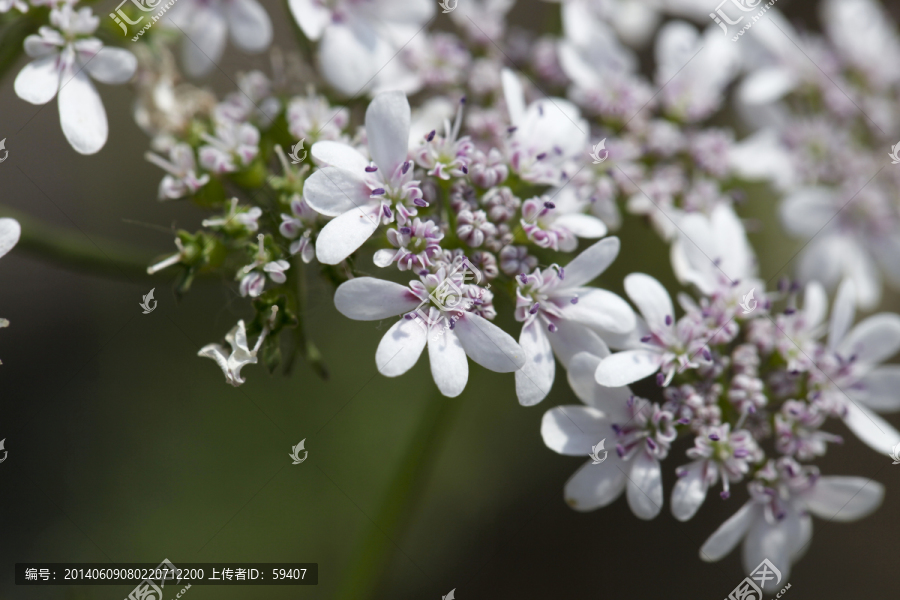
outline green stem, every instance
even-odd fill
[[[439,450],[450,431],[461,403],[461,399],[440,396],[436,399],[430,399],[402,456],[378,511],[364,532],[350,567],[337,596],[338,600],[364,600],[377,597],[387,597],[378,590],[392,556],[396,551],[410,520],[417,500],[423,492],[427,478],[439,456]]]
[[[94,236],[88,238],[86,234],[46,223],[25,213],[0,205],[0,215],[14,218],[20,223],[22,230],[21,238],[15,249],[27,252],[33,256],[64,268],[81,271],[113,278],[131,279],[146,276],[152,253],[141,251],[123,244]]]
[[[328,380],[329,374],[322,355],[315,343],[307,335],[305,324],[308,289],[306,274],[306,266],[299,254],[294,257],[292,267],[288,272],[289,281],[295,278],[296,302],[292,308],[297,317],[297,326],[293,329],[294,341],[294,346],[284,367],[285,374],[290,374],[297,351],[302,355],[317,375],[324,380]]]

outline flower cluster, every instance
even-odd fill
[[[679,18],[662,24],[654,40],[654,73],[642,74],[633,44],[646,42],[662,15],[645,5],[625,19],[612,3],[573,0],[560,4],[562,34],[542,36],[506,29],[510,1],[470,0],[452,16],[458,31],[428,31],[435,2],[290,0],[290,10],[315,55],[316,68],[273,52],[271,76],[257,70],[237,76],[237,89],[222,99],[182,79],[171,52],[172,32],[147,30],[133,53],[104,46],[93,34],[99,18],[65,0],[50,3],[49,25],[24,41],[32,61],[15,80],[16,94],[31,103],[46,103],[58,93],[63,132],[79,153],[97,152],[107,138],[105,112],[87,75],[104,83],[124,83],[136,73],[135,120],[152,137],[146,159],[166,172],[157,191],[159,200],[189,199],[208,212],[198,232],[178,231],[175,251],[147,271],[177,270],[176,293],[185,294],[198,273],[224,273],[253,308],[253,319],[240,320],[220,344],[209,344],[198,352],[220,366],[229,385],[243,385],[242,367],[258,363],[289,369],[298,352],[324,375],[321,358],[303,323],[307,273],[316,272],[335,286],[334,305],[347,318],[363,321],[393,320],[373,353],[380,374],[401,377],[426,353],[436,388],[450,398],[465,391],[471,362],[498,373],[513,373],[519,404],[531,407],[547,398],[561,368],[579,403],[547,410],[540,429],[546,446],[563,455],[593,456],[566,484],[565,500],[578,511],[600,509],[623,494],[636,517],[652,520],[663,508],[662,462],[672,457],[678,480],[669,494],[673,516],[684,522],[698,513],[712,486],[725,501],[746,481],[750,499],[702,547],[704,560],[719,560],[742,540],[748,569],[767,557],[785,575],[811,538],[811,515],[844,521],[865,516],[880,504],[883,486],[863,478],[824,476],[810,462],[844,440],[829,428],[839,420],[863,442],[884,455],[900,444],[900,434],[877,413],[899,411],[900,370],[884,363],[900,350],[900,315],[880,313],[854,324],[856,309],[870,310],[880,297],[882,277],[900,283],[900,170],[880,170],[888,131],[896,130],[900,67],[879,58],[900,51],[900,36],[874,0],[824,0],[825,37],[799,37],[774,9],[766,15],[800,41],[821,69],[764,35],[754,69],[714,24],[704,31]],[[171,24],[180,31],[185,72],[202,76],[221,57],[227,32],[242,51],[257,52],[270,46],[271,22],[256,0],[181,0]],[[788,231],[813,237],[800,258],[799,279],[767,288],[737,209],[746,182],[767,177],[785,197],[781,213]],[[628,240],[627,222],[647,222],[670,251],[672,272],[685,289],[674,298],[655,275],[633,272],[622,281],[627,299],[611,291],[607,272]],[[743,76],[736,93],[741,114],[756,126],[763,112],[774,120],[744,141],[718,122],[732,82]],[[669,2],[667,10],[698,16],[691,2]],[[606,439],[616,448],[602,464],[592,458]],[[522,325],[517,338],[503,328],[514,320]],[[829,314],[828,290],[838,288]],[[890,154],[900,164],[900,143]]]

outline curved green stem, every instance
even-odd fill
[[[154,253],[141,251],[123,244],[94,236],[88,238],[86,234],[63,227],[48,224],[23,212],[0,206],[0,216],[13,217],[20,223],[22,230],[21,238],[15,249],[28,253],[37,258],[67,269],[82,271],[108,277],[129,279],[147,276],[146,269]]]
[[[439,456],[439,451],[450,431],[461,403],[461,398],[447,398],[440,396],[429,401],[404,452],[379,509],[364,532],[349,569],[337,596],[338,600],[364,600],[377,597],[387,597],[378,590],[391,558],[396,551],[410,520],[414,507],[424,488],[427,478]]]

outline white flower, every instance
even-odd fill
[[[755,255],[747,239],[745,228],[730,205],[719,203],[708,216],[700,213],[689,213],[680,218],[678,236],[671,246],[671,258],[674,271],[680,282],[693,284],[706,296],[720,295],[725,297],[735,306],[740,297],[752,288],[757,288],[762,295],[765,284],[757,278],[757,263]]]
[[[605,356],[609,351],[600,336],[591,329],[625,335],[634,329],[636,322],[633,310],[621,297],[605,290],[585,286],[605,271],[618,255],[620,244],[619,239],[613,237],[598,242],[581,253],[564,268],[555,266],[529,275],[523,273],[517,277],[516,319],[523,322],[519,343],[525,354],[525,365],[516,375],[516,392],[521,404],[527,406],[540,402],[549,392],[555,377],[554,353],[565,366],[575,354],[584,351]]]
[[[705,330],[687,316],[675,323],[672,300],[665,288],[653,277],[640,273],[634,273],[627,276],[624,283],[626,292],[641,314],[634,332],[623,339],[613,340],[610,335],[605,336],[612,346],[629,348],[606,357],[597,367],[596,378],[599,384],[611,387],[618,387],[638,381],[659,371],[657,378],[659,385],[668,385],[676,371],[697,367],[697,359],[708,358],[699,356],[705,349]]]
[[[185,143],[176,143],[169,150],[169,161],[153,153],[146,152],[145,159],[168,172],[160,183],[158,195],[160,200],[181,198],[195,193],[207,183],[210,178],[208,174],[197,177],[197,168],[193,148]]]
[[[335,217],[320,232],[316,245],[316,257],[322,264],[338,264],[360,247],[376,230],[380,222],[389,223],[395,219],[394,210],[401,225],[405,225],[409,217],[416,214],[415,206],[427,206],[422,197],[422,192],[413,176],[412,161],[407,161],[410,120],[410,106],[402,92],[384,92],[374,97],[366,112],[366,131],[369,153],[374,161],[374,165],[350,145],[329,141],[319,141],[311,147],[312,156],[321,163],[327,165],[313,173],[304,184],[304,198],[311,208],[326,216]]]
[[[746,571],[750,572],[765,559],[769,559],[781,572],[783,581],[788,579],[792,563],[799,559],[813,535],[811,514],[830,521],[846,522],[863,518],[875,510],[883,500],[884,488],[880,483],[861,477],[827,476],[820,477],[815,467],[802,467],[790,458],[781,458],[776,465],[771,462],[750,485],[751,499],[709,537],[700,550],[700,557],[706,561],[717,561],[729,554],[743,538],[743,564]],[[773,592],[772,583],[763,587],[764,591]]]
[[[23,0],[0,0],[0,14],[5,13],[14,8],[19,11],[23,13],[27,12],[29,7],[27,2]]]
[[[335,305],[339,312],[352,319],[370,321],[380,320],[399,315],[405,315],[385,333],[376,352],[376,363],[380,373],[391,378],[402,375],[415,365],[427,343],[432,375],[439,390],[447,397],[456,397],[464,390],[468,377],[467,356],[487,369],[500,373],[518,371],[525,363],[523,350],[513,338],[489,321],[473,312],[455,312],[453,326],[441,332],[446,315],[439,314],[439,308],[426,304],[422,310],[428,313],[425,319],[412,314],[446,277],[443,267],[437,274],[423,277],[424,285],[415,281],[408,287],[393,282],[367,277],[355,278],[340,285],[335,294]]]
[[[81,154],[94,154],[103,147],[108,137],[108,122],[102,102],[88,75],[103,83],[114,84],[127,82],[134,74],[137,64],[135,56],[123,49],[105,47],[99,39],[89,36],[98,28],[99,18],[93,15],[90,8],[81,8],[77,13],[68,4],[50,12],[50,21],[54,28],[42,26],[37,34],[28,35],[24,43],[26,54],[35,59],[21,70],[15,80],[14,87],[16,94],[25,101],[38,105],[47,103],[57,95],[61,127],[66,138],[72,147]]]
[[[268,48],[272,40],[272,25],[266,10],[255,0],[178,0],[172,10],[167,13],[176,27],[184,33],[185,37],[182,41],[182,59],[187,73],[195,78],[211,72],[224,53],[225,43],[229,33],[234,44],[243,51],[249,53],[258,53]]]
[[[866,310],[874,307],[882,295],[882,273],[894,287],[900,287],[900,219],[889,193],[881,188],[875,180],[864,188],[851,196],[823,187],[807,187],[798,189],[785,199],[781,207],[781,219],[788,232],[811,240],[803,248],[799,256],[798,272],[802,281],[817,280],[832,290],[844,277],[854,280],[859,305]]]
[[[686,521],[692,518],[705,500],[708,488],[721,479],[724,488],[720,495],[724,500],[730,497],[729,484],[740,481],[748,472],[750,463],[759,463],[763,457],[763,453],[751,433],[745,430],[731,431],[731,424],[726,424],[704,427],[701,434],[695,438],[695,446],[687,451],[687,455],[695,461],[675,470],[679,478],[672,491],[672,513],[679,521]]]
[[[246,364],[257,364],[257,353],[265,338],[267,332],[265,328],[253,348],[249,349],[244,321],[240,320],[236,326],[226,335],[225,339],[231,347],[230,353],[226,351],[224,347],[218,344],[209,344],[205,346],[198,352],[198,356],[214,359],[224,373],[227,383],[236,387],[246,382],[241,376],[240,371]]]
[[[722,92],[737,73],[739,56],[735,45],[728,39],[720,34],[719,28],[711,23],[701,37],[693,26],[683,21],[671,21],[661,29],[657,38],[655,53],[657,67],[656,82],[661,88],[662,101],[668,113],[678,118],[691,122],[700,120],[710,115],[718,109],[722,101]]]
[[[842,417],[846,425],[861,440],[875,450],[886,455],[900,442],[900,432],[873,411],[890,413],[900,410],[900,366],[883,363],[900,351],[900,314],[881,313],[870,316],[851,328],[855,312],[855,293],[852,281],[847,280],[841,286],[835,300],[830,321],[826,348],[811,375],[811,398],[831,413]]]
[[[289,0],[289,7],[294,18],[308,39],[319,42],[318,61],[321,72],[334,87],[347,96],[355,95],[376,78],[380,70],[390,63],[399,50],[413,38],[434,13],[436,3],[429,0],[373,0],[365,2],[350,0],[337,0],[325,3],[320,0]]]
[[[16,244],[19,240],[21,233],[21,228],[19,224],[15,219],[9,218],[0,218],[0,257],[6,255]],[[9,323],[8,319],[0,318],[0,328],[7,327]]]
[[[481,44],[490,45],[503,37],[506,27],[506,13],[515,5],[515,0],[467,0],[457,6],[449,15],[458,26],[465,31],[468,37]]]
[[[565,501],[575,510],[588,511],[607,506],[625,492],[629,506],[637,517],[648,520],[658,516],[664,502],[660,461],[666,457],[671,443],[676,437],[672,414],[632,395],[628,387],[608,388],[598,386],[592,377],[600,358],[587,353],[580,353],[573,358],[569,366],[569,381],[576,395],[589,406],[572,405],[555,407],[544,414],[541,431],[544,442],[550,449],[561,454],[573,456],[589,456],[593,445],[603,439],[616,440],[616,449],[601,466],[589,459],[565,484]]]
[[[575,158],[583,159],[589,138],[589,126],[576,105],[562,98],[548,98],[537,100],[526,107],[524,90],[518,77],[507,68],[500,72],[504,95],[513,131],[507,143],[507,152],[511,166],[524,179],[532,183],[555,185],[563,183],[566,178],[565,165]]]
[[[237,123],[229,121],[219,121],[215,127],[216,136],[214,137],[205,132],[201,134],[202,139],[209,144],[200,147],[198,151],[200,163],[204,168],[219,174],[237,171],[249,165],[259,152],[260,135],[258,129],[248,123]]]
[[[550,200],[551,196],[546,196],[525,201],[522,206],[522,216],[520,223],[529,240],[543,248],[550,248],[557,251],[572,252],[577,248],[578,238],[595,239],[605,236],[608,230],[604,222],[595,216],[580,213],[576,197],[568,193],[551,197],[558,202]],[[565,202],[568,198],[572,202]]]

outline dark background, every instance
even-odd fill
[[[455,587],[457,598],[724,598],[743,577],[738,550],[718,564],[702,563],[697,553],[705,538],[747,499],[743,483],[727,503],[712,493],[697,517],[684,525],[673,520],[668,506],[675,466],[682,464],[686,440],[675,447],[665,469],[666,507],[652,523],[635,519],[622,498],[606,509],[582,515],[563,503],[562,486],[583,460],[558,456],[545,447],[538,432],[543,412],[556,404],[577,402],[560,370],[552,394],[535,408],[519,407],[511,374],[495,374],[473,365],[467,390],[456,400],[438,394],[424,358],[402,379],[378,376],[373,359],[378,340],[390,324],[355,323],[337,314],[325,283],[314,283],[306,319],[332,373],[325,383],[301,362],[290,377],[269,376],[261,365],[245,367],[248,384],[233,390],[212,361],[195,357],[200,346],[220,339],[249,309],[231,281],[201,279],[180,304],[171,292],[171,272],[151,277],[126,267],[104,276],[60,267],[38,256],[36,242],[28,238],[0,262],[0,314],[12,323],[0,333],[0,438],[5,437],[9,458],[0,465],[0,598],[108,599],[125,597],[132,587],[16,587],[13,582],[14,562],[200,562],[318,562],[318,587],[192,587],[188,598],[366,598],[411,598],[439,598]],[[72,243],[117,258],[134,256],[145,264],[173,251],[171,227],[196,230],[206,213],[185,202],[157,203],[156,191],[162,172],[142,159],[149,142],[132,120],[129,87],[98,85],[110,120],[110,139],[103,151],[88,158],[74,153],[61,134],[55,101],[38,108],[16,98],[11,84],[24,58],[0,82],[0,132],[11,155],[0,167],[0,215],[26,216],[69,232]],[[869,475],[886,485],[886,502],[873,516],[853,524],[817,522],[812,546],[790,575],[789,599],[896,598],[900,481],[888,458],[872,453],[839,423],[828,426],[847,440],[818,462],[824,474]],[[620,258],[601,281],[619,293],[623,276],[633,270],[648,270],[674,290],[666,245],[641,224],[627,219]],[[777,196],[757,187],[740,213],[760,219],[761,230],[751,235],[767,279],[785,267],[802,242],[785,239],[774,219]],[[555,4],[519,1],[511,20],[536,28],[558,8]],[[276,44],[295,47],[290,16],[282,2],[263,1],[276,27]],[[266,56],[246,57],[229,48],[221,63],[228,75],[251,66],[267,69]],[[799,23],[817,24],[812,4],[779,0],[778,7]],[[204,82],[222,95],[236,86],[218,70]],[[290,465],[289,449],[305,437],[309,458],[300,465]],[[155,286],[159,305],[150,315],[141,315],[140,298]],[[882,308],[897,309],[897,292],[891,292]],[[500,325],[518,335],[518,324],[501,318]],[[391,493],[408,489],[405,503]],[[23,217],[26,239],[33,224]]]

